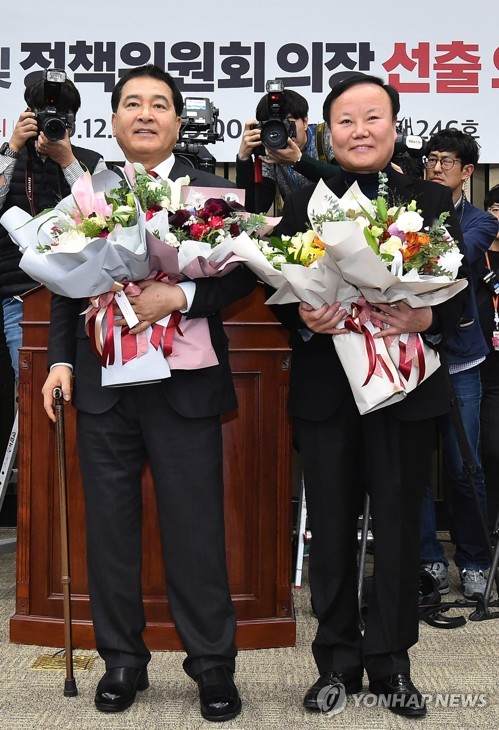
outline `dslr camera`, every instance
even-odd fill
[[[405,174],[415,176],[420,178],[424,178],[424,167],[423,160],[425,144],[423,138],[419,136],[405,133],[405,132],[398,130],[394,148],[394,153],[391,161],[399,165]]]
[[[268,96],[269,119],[252,126],[261,130],[261,139],[262,145],[255,150],[255,155],[265,155],[265,148],[272,150],[286,149],[288,138],[292,138],[296,137],[296,127],[295,122],[286,118],[283,109],[283,100],[284,85],[283,80],[268,80],[266,84],[266,89]]]
[[[48,140],[53,141],[58,141],[64,138],[67,130],[72,128],[74,124],[75,118],[73,113],[62,113],[56,108],[60,97],[62,84],[66,81],[66,75],[65,71],[58,69],[45,69],[43,75],[44,107],[34,115],[36,119],[39,131],[44,133]]]

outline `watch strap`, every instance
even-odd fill
[[[9,157],[13,159],[18,159],[20,155],[20,153],[11,149],[8,142],[5,142],[0,148],[0,154]]]

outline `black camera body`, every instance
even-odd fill
[[[66,74],[63,70],[57,69],[48,69],[43,72],[44,107],[35,114],[36,119],[39,131],[44,133],[48,140],[53,141],[57,141],[62,140],[65,136],[67,129],[73,129],[75,118],[73,113],[61,113],[57,108],[57,104],[59,100],[61,91],[61,86],[66,80]]]
[[[223,141],[224,137],[221,131],[218,118],[220,112],[208,98],[198,97],[185,97],[181,118],[178,143],[174,146],[173,153],[187,164],[196,169],[201,169],[212,173],[216,172],[216,159],[204,146],[219,141]]]
[[[400,166],[404,173],[410,175],[422,178],[424,177],[424,169],[423,160],[425,144],[422,137],[415,135],[410,135],[398,130],[395,144],[392,162]]]
[[[282,80],[272,80],[266,82],[266,88],[268,95],[268,99],[269,119],[259,123],[253,127],[261,130],[261,139],[262,145],[253,151],[255,155],[266,155],[265,149],[274,150],[285,149],[288,144],[288,138],[292,138],[296,137],[296,126],[295,122],[286,118],[283,109],[283,97],[284,85]]]
[[[223,141],[223,135],[218,129],[218,119],[219,111],[208,98],[194,97],[186,97],[181,116],[181,122],[179,134],[179,142],[205,144]]]

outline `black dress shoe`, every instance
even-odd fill
[[[118,667],[107,670],[98,684],[95,696],[95,704],[98,710],[105,712],[119,712],[124,710],[131,706],[135,699],[137,691],[143,691],[149,687],[147,668],[122,667]]]
[[[408,674],[398,673],[376,680],[371,680],[369,686],[370,692],[384,699],[381,704],[397,714],[408,717],[421,717],[426,715],[426,704],[422,695],[412,682]]]
[[[233,676],[231,670],[224,665],[221,665],[207,670],[199,674],[196,678],[199,691],[201,711],[203,718],[209,721],[216,721],[220,722],[232,719],[240,713],[241,709],[241,700],[233,680]]]
[[[316,711],[324,710],[319,701],[319,694],[325,687],[334,687],[339,685],[343,685],[346,694],[354,694],[362,691],[362,677],[348,674],[337,671],[323,673],[311,688],[306,693],[303,704],[308,709]]]

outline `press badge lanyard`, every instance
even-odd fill
[[[499,314],[498,310],[499,304],[499,295],[492,294],[492,298],[494,309],[494,326],[495,328],[492,334],[492,343],[494,350],[499,351]],[[492,271],[489,257],[488,252],[485,252],[485,256],[488,269]]]

